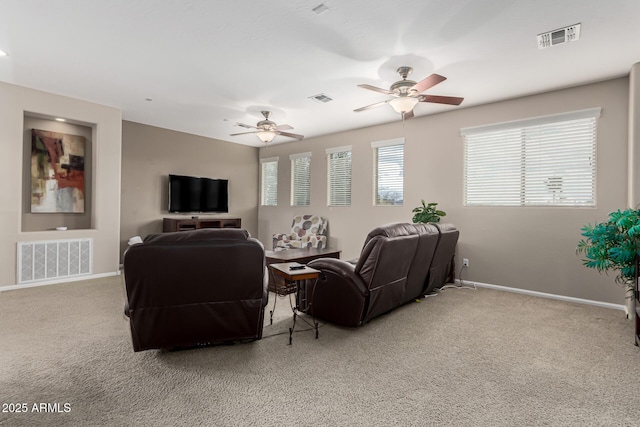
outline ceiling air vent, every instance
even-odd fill
[[[538,48],[542,49],[578,40],[580,36],[580,24],[576,24],[567,27],[544,33],[537,35]]]
[[[333,100],[332,98],[324,94],[320,94],[309,97],[309,98],[317,102],[322,103],[327,103]]]
[[[325,12],[329,9],[326,5],[321,3],[322,4],[320,4],[312,9],[312,11],[319,15]]]

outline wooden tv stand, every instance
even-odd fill
[[[163,232],[172,232],[193,230],[205,228],[241,228],[241,218],[191,218],[187,219],[171,218],[163,218]]]

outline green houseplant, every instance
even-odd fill
[[[600,272],[618,271],[615,282],[626,287],[627,297],[631,299],[635,296],[635,278],[636,258],[640,253],[640,210],[628,209],[623,211],[618,210],[609,214],[607,221],[585,226],[581,229],[583,238],[578,242],[577,253],[584,256],[583,263],[586,267],[595,269]]]
[[[421,201],[422,206],[417,207],[412,210],[414,214],[413,219],[412,218],[413,223],[418,223],[439,222],[441,217],[447,216],[445,212],[437,209],[437,203],[426,203],[423,198]]]

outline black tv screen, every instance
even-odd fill
[[[228,213],[228,180],[224,179],[217,179],[169,174],[169,212],[178,213],[213,212]]]

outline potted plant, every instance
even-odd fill
[[[583,263],[586,267],[595,269],[600,272],[618,271],[615,282],[626,287],[627,295],[627,313],[629,318],[633,312],[633,300],[635,296],[635,279],[636,257],[640,255],[640,210],[628,209],[623,211],[619,210],[610,213],[607,221],[593,225],[587,225],[581,228],[583,238],[578,242],[577,253],[584,255]]]
[[[422,206],[417,207],[412,210],[414,214],[413,219],[412,218],[413,223],[418,223],[439,222],[441,217],[447,216],[445,212],[437,209],[437,203],[430,203],[426,204],[425,200],[423,198],[421,201]]]

